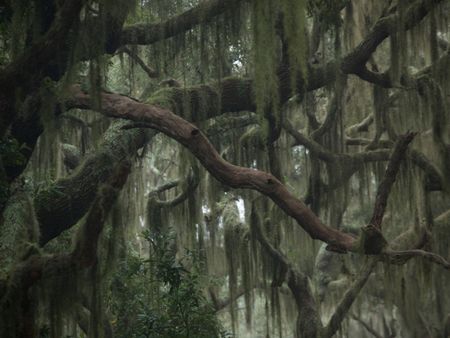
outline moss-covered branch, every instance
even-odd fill
[[[138,24],[132,25],[124,28],[121,35],[121,45],[131,44],[148,45],[174,36],[185,32],[202,23],[211,21],[217,16],[238,6],[243,0],[210,0],[199,3],[199,5],[176,16],[160,23]]]
[[[129,158],[148,141],[151,136],[146,130],[138,129],[126,130],[120,129],[127,123],[121,120],[113,123],[104,136],[104,140],[98,151],[88,156],[75,172],[66,178],[62,178],[39,192],[34,199],[34,204],[40,227],[40,244],[43,245],[78,222],[88,209],[93,201],[98,187],[110,177],[118,164]]]
[[[402,264],[406,261],[412,258],[418,258],[416,257],[422,258],[432,263],[442,266],[445,270],[450,270],[450,261],[443,257],[435,253],[419,249],[401,250],[393,250],[389,249],[384,251],[384,255],[388,261],[394,264]]]
[[[424,17],[428,15],[433,8],[444,0],[421,0],[412,2],[410,6],[407,8],[406,13],[399,13],[399,10],[381,18],[377,21],[369,33],[364,39],[353,51],[346,55],[340,65],[340,69],[346,74],[354,74],[361,77],[364,80],[375,83],[384,87],[392,87],[391,81],[387,78],[386,74],[373,73],[366,68],[366,63],[381,43],[392,34],[400,30],[408,30],[412,28],[422,21]]]
[[[0,296],[0,336],[5,337],[35,337],[35,329],[34,317],[27,318],[21,323],[23,313],[32,316],[33,312],[30,308],[31,307],[28,291],[31,286],[43,279],[66,276],[74,274],[95,264],[97,260],[97,248],[99,237],[102,231],[107,216],[126,180],[130,171],[130,163],[124,161],[115,171],[97,193],[87,216],[81,228],[75,247],[71,252],[47,256],[35,254],[18,264],[9,276],[6,282],[2,281],[0,285],[5,285]],[[13,306],[16,301],[20,312],[16,313]]]
[[[342,171],[349,174],[348,178],[354,173],[361,168],[364,163],[385,161],[389,161],[391,155],[392,141],[381,141],[377,143],[382,149],[371,150],[355,153],[335,153],[327,149],[317,142],[306,136],[294,128],[288,119],[283,122],[283,127],[294,139],[293,145],[301,145],[305,147],[315,156],[323,161],[332,164],[337,163],[346,169]],[[427,176],[427,190],[442,190],[444,185],[444,181],[440,172],[425,155],[416,150],[412,150],[407,151],[406,155],[414,164],[425,172]],[[359,145],[370,144],[371,140],[357,139],[347,139],[347,145]]]

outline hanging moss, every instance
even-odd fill
[[[229,292],[231,299],[234,299],[237,293],[238,281],[238,273],[240,266],[240,262],[241,258],[239,254],[241,250],[242,236],[243,234],[241,225],[238,218],[238,214],[235,206],[233,202],[228,202],[223,214],[224,238],[224,243],[225,253],[227,260],[229,280]],[[235,302],[230,302],[230,313],[232,324],[232,329],[234,333],[238,324],[236,314],[236,307]]]
[[[284,31],[285,44],[287,44],[289,64],[290,65],[291,87],[295,93],[296,90],[299,77],[306,81],[307,77],[307,59],[308,51],[306,35],[306,0],[282,0],[280,2]]]
[[[255,85],[254,89],[255,93],[257,110],[263,120],[268,111],[277,112],[279,108],[278,105],[278,80],[276,71],[278,67],[279,58],[278,55],[278,42],[275,28],[278,10],[275,2],[266,0],[252,2],[252,7],[253,18],[252,16],[254,47],[253,51],[254,55],[254,79]],[[264,130],[268,135],[270,126],[266,122],[262,122]]]

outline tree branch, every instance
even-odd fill
[[[421,257],[435,264],[442,266],[445,270],[450,270],[450,262],[443,257],[435,253],[419,249],[403,250],[400,251],[388,249],[383,253],[390,263],[394,264],[398,263],[402,264],[411,258],[416,257]]]
[[[398,30],[409,30],[422,20],[434,7],[444,0],[420,0],[412,3],[405,13],[401,13],[395,12],[379,19],[370,32],[360,44],[350,53],[345,56],[340,66],[341,70],[346,74],[354,74],[360,76],[364,79],[370,81],[373,74],[369,76],[369,72],[365,66],[367,62],[376,49],[385,39]],[[384,87],[391,86],[388,80]],[[403,15],[403,20],[399,20],[399,15]],[[397,23],[402,22],[402,27]]]
[[[83,224],[77,241],[74,249],[69,253],[48,256],[34,255],[29,257],[18,265],[8,280],[8,288],[4,290],[5,294],[0,295],[0,310],[4,310],[3,308],[11,298],[26,291],[39,280],[43,278],[49,278],[59,274],[70,273],[92,266],[97,261],[97,248],[98,240],[107,216],[118,195],[126,181],[130,170],[130,163],[122,163],[116,170],[106,183],[97,193],[95,199]]]
[[[298,313],[296,328],[297,336],[312,337],[321,337],[321,333],[323,328],[317,309],[317,304],[309,287],[308,278],[294,267],[283,253],[272,245],[264,233],[261,227],[259,217],[256,211],[256,206],[253,202],[251,214],[251,230],[253,235],[263,248],[265,252],[269,254],[279,267],[281,271],[286,273],[286,280],[289,288],[296,302]]]
[[[148,45],[177,35],[185,32],[191,29],[201,23],[208,22],[217,16],[238,6],[244,0],[210,0],[201,3],[197,6],[175,17],[160,23],[140,24],[129,26],[124,28],[121,35],[121,45],[133,44],[144,45]]]
[[[34,205],[40,228],[40,246],[45,244],[65,230],[76,224],[87,211],[93,202],[96,192],[101,184],[105,182],[114,172],[116,166],[130,157],[152,137],[152,133],[142,129],[136,129],[124,131],[120,128],[127,123],[123,121],[115,121],[104,135],[104,141],[97,152],[87,157],[77,170],[71,175],[59,180],[38,192],[34,199]]]
[[[174,207],[180,204],[186,200],[196,189],[200,181],[199,175],[198,168],[192,167],[192,171],[188,175],[187,179],[183,183],[182,191],[174,198],[168,201],[156,199],[155,194],[150,194],[152,201],[152,206],[160,208],[169,208]]]
[[[352,315],[351,318],[356,321],[360,323],[364,328],[376,338],[383,338],[383,336],[375,331],[371,326],[359,317],[355,315]]]
[[[157,130],[174,139],[189,149],[193,154],[214,177],[223,183],[234,188],[243,188],[256,190],[269,197],[283,210],[290,216],[297,220],[298,224],[314,239],[318,239],[331,244],[335,250],[345,251],[354,250],[355,238],[350,235],[329,227],[322,223],[316,215],[300,200],[293,196],[281,182],[272,175],[261,171],[233,165],[224,160],[198,128],[166,109],[156,106],[143,104],[124,96],[104,92],[101,96],[101,112],[107,116],[128,119],[147,123]],[[88,94],[84,93],[75,86],[72,90],[73,95],[70,100],[69,106],[84,109],[92,109],[91,100]]]
[[[371,259],[370,260],[369,264],[365,265],[361,271],[358,277],[349,289],[345,293],[343,297],[339,303],[325,328],[325,337],[332,337],[336,333],[354,301],[366,283],[372,272],[379,260],[378,256],[377,258]]]
[[[405,156],[407,148],[410,143],[416,135],[416,133],[409,132],[399,138],[392,153],[383,179],[379,186],[378,186],[375,203],[373,214],[369,224],[381,230],[382,221],[387,204],[387,200],[400,167],[400,165]]]
[[[123,51],[124,52],[141,67],[148,76],[150,78],[155,78],[159,77],[159,72],[150,67],[143,61],[139,55],[127,47],[125,46],[124,46],[119,49],[119,52]]]

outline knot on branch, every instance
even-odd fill
[[[383,252],[387,245],[387,241],[386,240],[379,229],[375,225],[370,224],[365,227],[361,228],[360,247],[359,246],[360,251],[364,254],[371,255],[377,255]]]

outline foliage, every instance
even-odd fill
[[[129,255],[120,262],[117,273],[112,277],[110,300],[111,311],[116,319],[114,321],[115,331],[118,337],[143,338],[188,338],[203,338],[226,337],[215,316],[214,310],[203,294],[203,289],[207,280],[206,276],[202,273],[198,253],[189,251],[181,259],[177,259],[173,250],[173,234],[154,235],[145,230],[144,238],[151,247],[152,254],[149,259],[143,258],[135,254]]]
[[[4,167],[12,166],[11,167],[23,165],[26,161],[26,159],[21,152],[21,146],[17,140],[13,138],[8,138],[8,139],[0,141],[0,154]]]
[[[41,337],[60,338],[79,329],[77,337],[96,337],[103,324],[118,337],[145,338],[222,337],[228,335],[218,322],[241,338],[260,336],[294,336],[294,323],[303,331],[336,313],[346,319],[336,320],[343,336],[366,337],[364,321],[386,336],[441,336],[450,307],[448,276],[412,258],[402,266],[378,266],[364,293],[359,295],[350,311],[336,306],[343,295],[357,296],[351,286],[367,257],[335,254],[340,248],[327,234],[321,247],[302,230],[327,224],[332,230],[359,236],[372,217],[375,195],[397,138],[408,130],[418,131],[390,196],[382,228],[389,250],[421,249],[449,258],[448,234],[450,158],[448,139],[449,70],[449,1],[333,0],[103,0],[73,1],[10,0],[0,4],[0,80],[6,77],[0,92],[0,129],[4,130],[0,144],[0,272],[6,277],[0,281],[0,295],[23,266],[35,268],[33,259],[69,254],[74,240],[90,241],[90,236],[74,236],[102,183],[110,177],[118,164],[131,159],[133,168],[114,211],[106,222],[112,225],[98,242],[98,264],[83,268],[78,286],[69,283],[76,276],[71,270],[56,284],[30,270],[31,286],[40,285],[53,297],[39,298],[24,286],[36,311],[27,311],[19,300],[7,320],[12,328],[24,318],[16,314],[34,312]],[[270,178],[265,189],[256,184],[264,176],[242,175],[242,170],[225,170],[216,154],[209,163],[240,182],[231,186],[255,188],[275,199],[276,204],[251,189],[233,190],[201,169],[200,180],[188,190],[187,169],[193,165],[191,153],[161,132],[157,136],[139,116],[158,105],[197,125],[224,160],[239,166],[271,172],[292,193],[291,197]],[[50,28],[62,5],[84,3],[80,11],[72,14],[75,22],[58,46],[43,54],[32,47]],[[12,66],[26,55],[47,57],[25,72]],[[69,168],[63,145],[79,149],[76,168]],[[109,117],[87,110],[71,110],[69,119],[64,102],[98,110]],[[44,246],[40,237],[55,232],[56,238]],[[143,103],[127,105],[121,93]],[[298,210],[290,210],[293,195],[298,199]],[[73,96],[72,85],[78,84],[83,92]],[[83,326],[78,305],[89,322]],[[248,227],[253,215],[263,220]],[[134,122],[111,117],[116,116],[132,116]],[[85,278],[98,267],[96,278]],[[176,134],[179,124],[168,130]],[[350,319],[353,311],[361,320]]]

